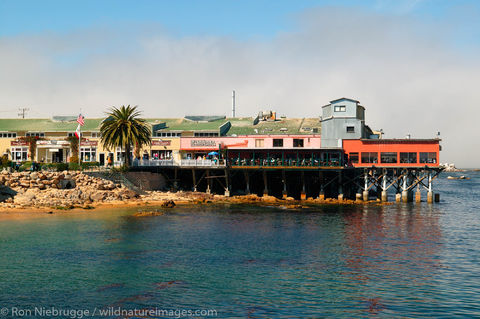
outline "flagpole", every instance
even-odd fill
[[[79,137],[78,152],[78,163],[80,167],[81,164],[81,137],[82,133],[81,132],[81,126],[80,128],[79,135],[78,139]]]
[[[80,127],[79,134],[78,153],[78,158],[79,170],[81,166],[81,134],[82,136],[81,127],[81,123],[79,123],[79,129]],[[82,115],[82,110],[80,107],[80,110],[79,119]],[[77,121],[78,123],[78,119],[77,117]]]
[[[81,164],[81,135],[82,137],[81,126],[82,126],[86,123],[84,123],[84,118],[81,113],[80,113],[77,119],[77,123],[78,123],[76,134],[78,130],[78,161],[79,167]]]

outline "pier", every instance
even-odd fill
[[[378,200],[382,201],[413,202],[421,202],[423,197],[429,204],[439,200],[439,195],[434,193],[433,182],[444,168],[438,167],[352,167],[336,161],[326,162],[302,161],[293,163],[288,161],[273,162],[269,160],[258,162],[238,158],[234,160],[183,160],[179,162],[171,161],[139,161],[133,164],[132,171],[143,171],[159,174],[167,181],[167,188],[174,190],[197,191],[225,195],[240,195],[255,194],[259,196],[269,195],[285,199],[289,197],[299,200],[310,198],[317,199],[334,198],[340,200],[347,199],[359,201]],[[242,161],[244,165],[237,165]]]
[[[80,145],[73,147],[69,138],[77,125],[76,117],[55,116],[52,120],[28,119],[0,120],[0,130],[2,137],[0,148],[6,158],[19,165],[34,157],[41,164],[69,164],[77,151],[80,161],[100,168],[123,165],[128,157],[134,165],[130,169],[135,172],[152,172],[154,179],[143,185],[163,185],[162,189],[197,191],[225,195],[256,194],[260,196],[268,195],[286,199],[328,199],[366,201],[370,200],[412,202],[426,201],[431,203],[439,200],[438,194],[434,194],[434,181],[442,169],[439,164],[441,147],[438,133],[430,138],[384,138],[383,130],[374,131],[365,122],[365,108],[359,101],[348,98],[340,98],[318,108],[319,116],[310,118],[289,118],[273,110],[261,111],[254,117],[229,117],[222,115],[187,115],[182,118],[148,119],[148,126],[151,130],[150,141],[138,148],[132,145],[128,154],[125,146],[109,148],[102,144],[100,128],[103,119],[87,119]],[[138,184],[150,174],[137,174]],[[36,151],[31,151],[32,136],[35,141]]]

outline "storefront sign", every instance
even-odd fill
[[[28,144],[28,142],[27,141],[17,140],[15,141],[11,141],[11,146],[27,146]]]
[[[171,141],[169,140],[152,140],[152,146],[169,146],[171,145]]]
[[[82,141],[81,142],[81,146],[96,146],[98,145],[98,141],[84,140]]]
[[[216,147],[217,145],[217,141],[213,140],[191,140],[191,147]]]
[[[35,144],[40,145],[45,145],[50,146],[55,145],[53,146],[60,145],[66,145],[70,144],[66,141],[48,140],[40,140]]]

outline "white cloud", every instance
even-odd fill
[[[251,115],[268,106],[289,117],[318,116],[322,105],[335,98],[345,96],[359,99],[367,109],[367,122],[374,128],[383,128],[388,137],[403,137],[407,132],[416,137],[432,137],[440,130],[445,143],[441,161],[455,161],[462,166],[478,166],[479,151],[471,146],[477,136],[476,121],[480,113],[475,106],[480,97],[477,85],[480,81],[479,62],[471,46],[466,53],[456,49],[447,36],[452,27],[447,24],[428,25],[404,16],[391,16],[334,8],[307,11],[299,17],[298,29],[267,41],[245,40],[241,41],[226,37],[171,37],[159,27],[118,30],[92,29],[62,35],[54,34],[0,38],[0,105],[3,111],[28,105],[31,117],[48,117],[54,114],[75,114],[81,107],[86,116],[97,117],[109,106],[125,104],[138,104],[148,117],[176,117],[188,114],[230,114],[231,90],[237,90],[237,115]],[[16,116],[16,112],[2,112],[1,116]]]

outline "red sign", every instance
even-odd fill
[[[171,141],[169,140],[152,140],[152,146],[169,146],[171,145]]]
[[[84,140],[85,141],[81,141],[81,146],[96,146],[98,145],[98,141]]]
[[[28,144],[28,142],[27,141],[17,140],[15,141],[11,141],[11,146],[27,146]]]

